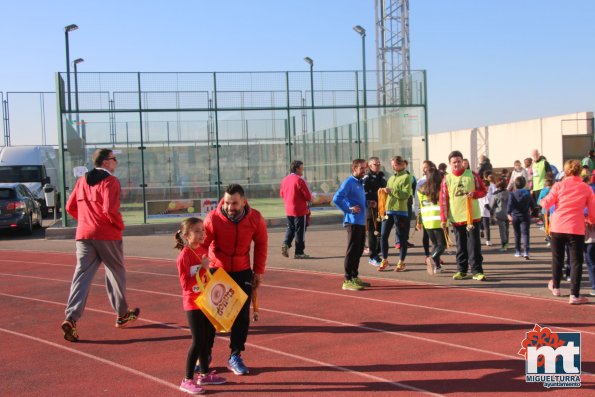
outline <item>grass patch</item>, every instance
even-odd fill
[[[249,205],[260,212],[265,219],[286,218],[283,201],[279,198],[256,198],[248,200]],[[127,203],[121,205],[121,211],[125,224],[131,225],[138,224],[143,224],[144,220],[142,203]],[[180,223],[184,218],[183,216],[178,218],[155,218],[147,219],[147,224]],[[339,214],[340,210],[327,210],[323,211],[312,211],[312,218],[324,215],[331,214]]]

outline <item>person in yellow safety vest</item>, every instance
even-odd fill
[[[533,158],[531,169],[532,167],[532,194],[534,202],[538,205],[537,200],[539,196],[541,191],[545,186],[546,174],[552,171],[550,166],[545,157],[540,154],[539,150],[533,148],[532,153],[532,160]],[[537,205],[535,210],[534,215],[538,215],[541,213],[540,209]],[[540,220],[539,224],[543,224]]]
[[[584,166],[588,166],[589,167],[589,171],[588,175],[590,176],[595,169],[595,150],[589,150],[587,154],[587,156],[582,159],[581,164],[584,168]]]
[[[426,180],[418,189],[416,194],[417,204],[420,211],[421,220],[423,227],[432,243],[433,247],[432,253],[426,259],[427,270],[428,274],[434,274],[443,272],[440,259],[446,248],[445,232],[442,228],[441,222],[439,201],[440,189],[443,178],[442,173],[435,168],[430,168],[427,173]]]
[[[452,172],[446,175],[441,184],[440,199],[440,208],[441,226],[445,228],[449,220],[454,228],[456,243],[457,272],[452,278],[456,280],[466,279],[468,269],[470,264],[473,275],[472,278],[479,281],[485,281],[485,277],[482,265],[483,259],[481,252],[480,229],[481,215],[478,200],[487,194],[487,190],[479,175],[463,166],[463,156],[460,151],[455,150],[449,154],[448,158]]]

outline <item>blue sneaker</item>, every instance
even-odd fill
[[[235,374],[238,375],[244,375],[249,373],[249,372],[248,368],[244,365],[243,361],[240,355],[234,355],[236,354],[232,355],[228,361],[228,365],[227,368]]]
[[[378,267],[380,266],[380,261],[374,258],[370,258],[368,263],[373,266]]]

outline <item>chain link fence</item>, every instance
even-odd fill
[[[425,71],[414,71],[395,88],[401,92],[404,103],[387,105],[374,89],[363,93],[363,86],[377,87],[376,72],[341,71],[307,72],[128,73],[78,73],[71,93],[65,92],[67,75],[63,73],[57,74],[57,144],[62,157],[64,198],[76,180],[74,168],[84,166],[91,169],[91,155],[96,148],[108,147],[113,149],[119,160],[118,176],[122,184],[122,208],[129,223],[147,223],[147,202],[158,200],[177,200],[221,197],[226,185],[237,182],[243,185],[250,200],[260,200],[270,206],[271,214],[284,216],[279,194],[279,182],[287,174],[292,160],[299,159],[305,163],[305,177],[314,192],[329,196],[349,174],[352,159],[378,155],[387,166],[391,157],[398,154],[416,162],[424,159],[412,159],[412,138],[427,136]]]

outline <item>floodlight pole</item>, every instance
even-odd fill
[[[368,137],[367,132],[367,99],[366,76],[365,48],[366,30],[359,25],[357,25],[352,28],[361,36],[362,46],[362,57],[363,79],[363,123],[364,127],[363,131],[364,139],[364,152],[367,156]]]
[[[80,137],[80,124],[79,107],[78,86],[78,76],[77,65],[80,63],[84,62],[84,59],[80,58],[77,59],[73,61],[74,70],[74,74],[75,96],[75,106],[77,114],[76,117],[77,132]]]
[[[68,111],[71,112],[70,77],[70,69],[69,46],[69,32],[79,29],[76,24],[72,24],[64,27],[65,35],[66,58],[67,92],[67,97]]]
[[[78,81],[78,76],[77,65],[85,60],[81,58],[77,58],[77,59],[73,61],[74,71],[75,98],[76,118],[76,128],[77,134],[83,141],[83,145],[86,145],[86,137],[84,137],[84,129],[81,128],[80,121],[79,104]],[[82,155],[82,165],[85,165],[87,160],[87,155],[86,150],[87,149],[83,148]]]
[[[315,126],[315,122],[314,101],[314,94],[313,73],[313,61],[310,57],[306,57],[305,56],[304,61],[310,65],[310,82],[311,94],[312,126],[312,130],[313,134],[316,131]]]

